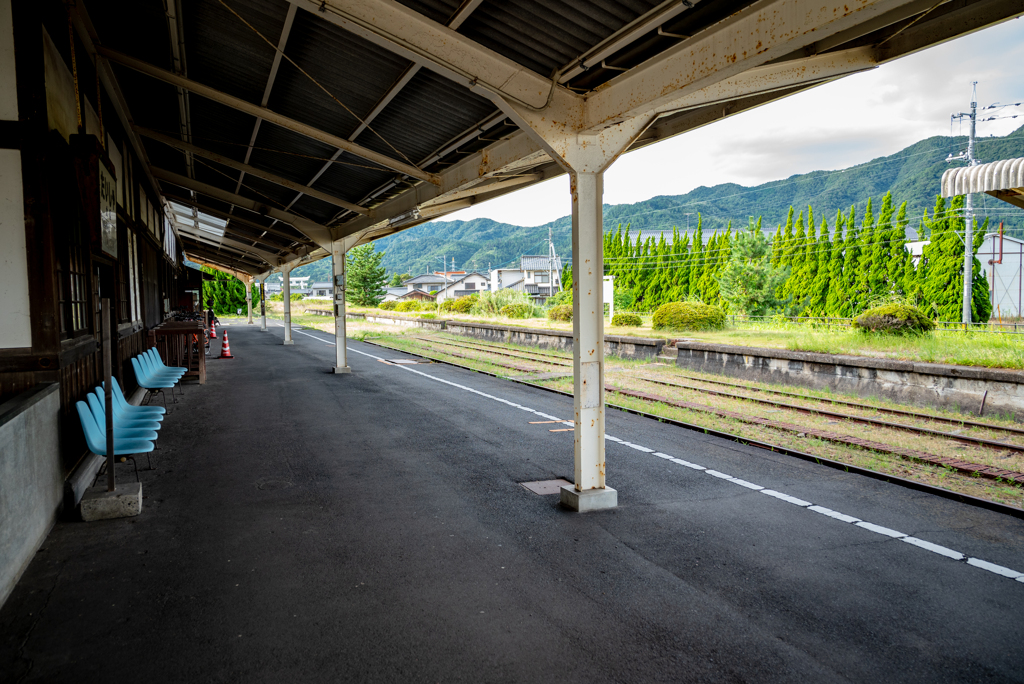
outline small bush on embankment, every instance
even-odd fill
[[[611,325],[615,327],[638,327],[642,326],[642,320],[640,316],[632,313],[619,313],[612,316]]]
[[[500,315],[508,318],[517,319],[524,319],[532,316],[532,306],[520,303],[505,306],[500,309]]]
[[[697,302],[675,302],[663,305],[657,309],[653,317],[653,329],[658,330],[691,331],[722,330],[725,326],[725,313],[721,308]]]
[[[413,300],[409,300],[398,303],[394,310],[398,312],[412,312],[420,310],[420,302]]]
[[[393,300],[381,302],[378,306],[379,309],[387,311],[392,311],[396,309],[398,302]]]
[[[463,314],[469,314],[473,308],[475,304],[479,301],[479,297],[475,295],[471,295],[457,298],[458,299],[453,300],[451,309],[456,313]]]
[[[551,308],[547,313],[548,320],[563,322],[571,322],[573,318],[573,305],[559,305]]]
[[[920,335],[931,332],[935,328],[935,324],[918,308],[910,305],[895,303],[890,303],[869,309],[856,317],[852,324],[854,328],[863,332],[899,335]]]

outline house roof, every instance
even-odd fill
[[[422,274],[402,282],[405,284],[445,283],[444,277],[432,274]]]
[[[324,289],[333,287],[331,281],[325,281],[323,282],[313,282],[308,286],[312,289]]]
[[[399,299],[430,299],[432,300],[436,297],[430,293],[419,290],[412,290],[404,292],[396,297]]]
[[[525,287],[526,291],[530,294],[538,294],[546,296],[551,293],[551,288],[548,286],[541,286],[534,284],[526,284]]]
[[[514,286],[523,282],[525,278],[521,277],[509,283],[504,284],[501,289],[506,289]]]
[[[527,271],[546,271],[550,269],[557,271],[561,271],[561,262],[559,257],[556,257],[549,262],[549,257],[545,255],[523,255],[520,260],[520,270]]]
[[[453,287],[462,282],[468,278],[475,275],[487,280],[487,276],[477,272],[473,272],[464,275],[456,280],[450,280],[447,286],[449,288]]]
[[[944,198],[971,193],[986,193],[1019,207],[1024,208],[1024,158],[1017,158],[973,166],[950,169],[944,172],[941,179],[941,193]]]
[[[386,293],[392,296],[399,297],[407,293],[407,289],[404,287],[386,287]]]

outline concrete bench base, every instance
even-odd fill
[[[81,510],[82,518],[85,522],[100,520],[138,516],[142,509],[142,486],[140,482],[116,485],[113,492],[106,491],[105,487],[98,487],[86,492],[81,501]]]

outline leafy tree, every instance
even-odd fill
[[[386,272],[381,263],[385,252],[376,252],[373,242],[351,249],[347,255],[346,274],[346,299],[357,306],[375,306],[381,302],[385,295]]]
[[[239,308],[245,310],[247,306],[245,298],[245,286],[238,278],[207,266],[203,266],[201,270],[206,274],[213,276],[213,280],[204,279],[202,284],[204,307],[212,308],[217,315],[236,314]]]
[[[763,316],[784,307],[786,301],[779,299],[776,293],[788,276],[788,269],[771,264],[771,245],[758,224],[751,221],[747,231],[739,232],[732,241],[730,258],[718,280],[722,300],[728,304],[731,310],[757,316]]]
[[[400,287],[404,282],[412,277],[410,273],[403,273],[401,274],[395,273],[389,282],[389,287]]]

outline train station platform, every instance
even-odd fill
[[[334,375],[333,337],[311,330],[296,330],[294,346],[282,346],[282,327],[229,326],[233,360],[210,360],[207,385],[189,387],[166,419],[152,471],[143,471],[144,507],[140,517],[92,523],[58,522],[0,612],[0,672],[12,682],[167,681],[325,682],[352,681],[645,681],[1019,681],[1024,678],[1024,580],[1024,520],[615,411],[607,413],[608,483],[620,492],[617,509],[581,514],[559,507],[557,495],[535,494],[520,483],[572,477],[572,434],[545,420],[572,418],[572,399],[445,365],[383,363],[411,356],[350,341],[352,374]]]

